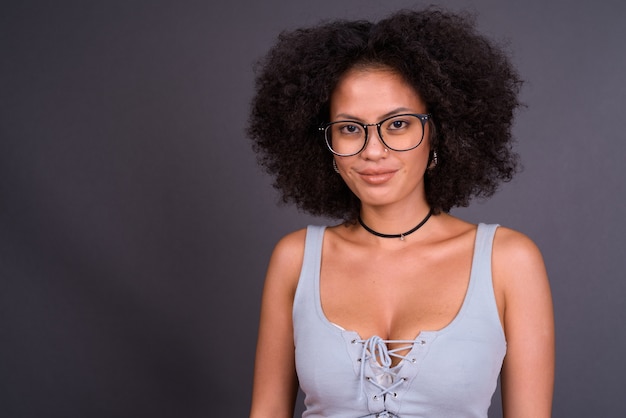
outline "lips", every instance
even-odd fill
[[[389,169],[382,170],[368,170],[358,171],[360,178],[364,180],[367,184],[378,185],[383,184],[390,180],[395,174],[397,170]]]

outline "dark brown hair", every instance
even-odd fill
[[[515,109],[519,106],[518,95],[521,81],[503,50],[475,31],[471,17],[431,8],[421,11],[400,11],[378,22],[337,20],[310,27],[281,33],[275,45],[257,67],[256,92],[247,129],[260,163],[275,178],[274,186],[281,191],[284,202],[292,202],[310,214],[354,221],[361,203],[332,169],[332,155],[327,149],[317,127],[328,121],[330,96],[341,76],[355,66],[388,67],[399,73],[420,94],[433,118],[434,134],[430,137],[432,149],[438,153],[438,165],[425,174],[426,199],[436,214],[458,206],[467,206],[472,197],[491,197],[501,181],[509,181],[517,168],[517,155],[511,150],[511,128]]]

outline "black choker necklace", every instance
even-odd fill
[[[398,234],[386,234],[380,233],[372,229],[365,224],[362,219],[360,215],[358,217],[358,221],[361,226],[367,231],[372,234],[384,238],[400,238],[400,240],[404,240],[404,237],[409,235],[416,231],[426,223],[433,213],[431,208],[428,213],[422,221],[416,226],[410,230],[406,232]]]

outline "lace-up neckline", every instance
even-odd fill
[[[410,350],[415,342],[415,340],[385,340],[378,336],[373,336],[365,340],[354,340],[354,343],[359,343],[363,345],[360,361],[360,379],[359,398],[363,393],[363,383],[366,379],[381,391],[375,397],[382,398],[388,394],[394,394],[393,390],[406,381],[406,378],[398,378],[398,372],[402,365],[402,360],[408,360],[408,356],[399,354],[398,351]],[[376,373],[376,379],[365,376],[365,368],[368,361],[371,363],[373,371]],[[403,344],[402,346],[390,350],[386,344]],[[392,367],[392,357],[400,358],[401,362]]]

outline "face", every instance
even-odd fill
[[[359,154],[348,157],[334,157],[340,174],[348,186],[365,205],[378,206],[404,203],[414,205],[425,202],[424,175],[427,166],[430,147],[428,141],[428,123],[424,128],[424,139],[418,147],[408,151],[386,151],[375,126],[368,127],[369,132],[367,145]],[[330,121],[353,120],[366,124],[378,122],[390,116],[409,113],[427,114],[427,108],[420,96],[401,76],[391,70],[379,69],[351,69],[344,75],[333,92],[330,104]]]

